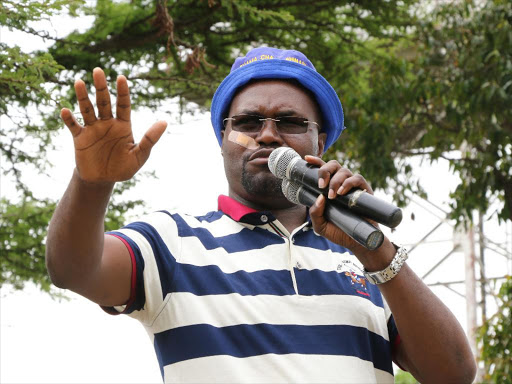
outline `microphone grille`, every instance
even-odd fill
[[[286,177],[286,172],[290,162],[297,157],[301,158],[299,154],[291,148],[285,147],[281,147],[272,151],[269,157],[268,164],[270,170],[277,178],[282,179]]]
[[[301,186],[300,184],[293,182],[288,179],[284,178],[282,182],[282,191],[285,197],[291,202],[295,204],[300,204],[298,199],[298,195],[299,189]]]

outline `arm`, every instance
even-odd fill
[[[166,126],[166,122],[157,122],[147,132],[139,144],[134,143],[130,120],[130,102],[127,82],[125,76],[120,76],[117,81],[118,96],[116,119],[112,115],[109,95],[105,76],[102,70],[97,68],[92,74],[97,91],[98,119],[90,101],[83,81],[79,80],[74,84],[84,124],[80,125],[68,109],[61,110],[61,117],[73,136],[75,151],[76,168],[69,185],[54,214],[49,225],[46,251],[46,261],[49,274],[55,285],[72,290],[101,305],[109,306],[124,304],[129,299],[132,266],[129,252],[121,241],[113,236],[104,236],[104,216],[115,182],[130,179],[142,166],[148,158],[152,147],[162,135]]]
[[[423,383],[453,382],[462,383],[471,383],[476,373],[476,364],[467,339],[460,325],[449,309],[440,301],[409,267],[405,264],[396,277],[378,287],[390,306],[401,338],[396,357],[399,364],[412,373],[417,380]],[[349,249],[356,255],[366,269],[370,271],[382,270],[389,265],[397,250],[386,237],[382,246],[376,250],[370,251],[358,244],[333,224],[327,222],[323,216],[326,199],[321,194],[310,212],[315,231],[328,239]],[[319,175],[332,191],[329,198],[335,197],[336,193],[343,194],[355,187],[364,189],[373,194],[371,188],[363,177],[352,173],[335,162],[324,163],[321,159],[309,156],[305,158],[310,163],[320,166]]]

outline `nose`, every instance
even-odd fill
[[[282,137],[278,133],[276,122],[269,118],[263,121],[263,125],[256,138],[255,139],[258,143],[267,145],[272,144],[277,144],[282,145],[283,141]]]

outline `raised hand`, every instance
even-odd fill
[[[133,137],[130,118],[131,110],[130,96],[126,78],[120,75],[117,79],[117,89],[116,118],[113,117],[110,97],[104,72],[99,68],[95,68],[93,72],[94,85],[96,89],[96,102],[98,110],[97,117],[83,81],[78,79],[75,83],[75,90],[83,119],[84,125],[79,124],[69,109],[65,108],[61,110],[61,117],[73,135],[76,165],[79,177],[83,180],[92,183],[111,183],[130,179],[144,164],[148,158],[152,147],[160,139],[168,124],[164,121],[158,121],[149,128],[139,143],[135,143]]]

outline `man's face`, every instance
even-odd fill
[[[250,206],[273,208],[281,208],[292,204],[281,193],[281,181],[271,174],[268,167],[268,157],[273,149],[283,146],[292,148],[302,157],[309,155],[320,156],[323,152],[326,134],[318,132],[318,128],[312,124],[306,133],[298,134],[279,134],[273,121],[266,121],[260,132],[250,136],[260,145],[258,149],[248,149],[227,139],[231,129],[231,124],[227,124],[227,128],[222,132],[223,137],[222,146],[226,176],[228,181],[230,196]],[[232,103],[227,117],[243,114],[249,114],[275,118],[282,116],[292,116],[303,117],[311,121],[320,122],[320,115],[315,103],[306,92],[297,86],[284,81],[274,80],[265,80],[248,85],[236,95]]]

